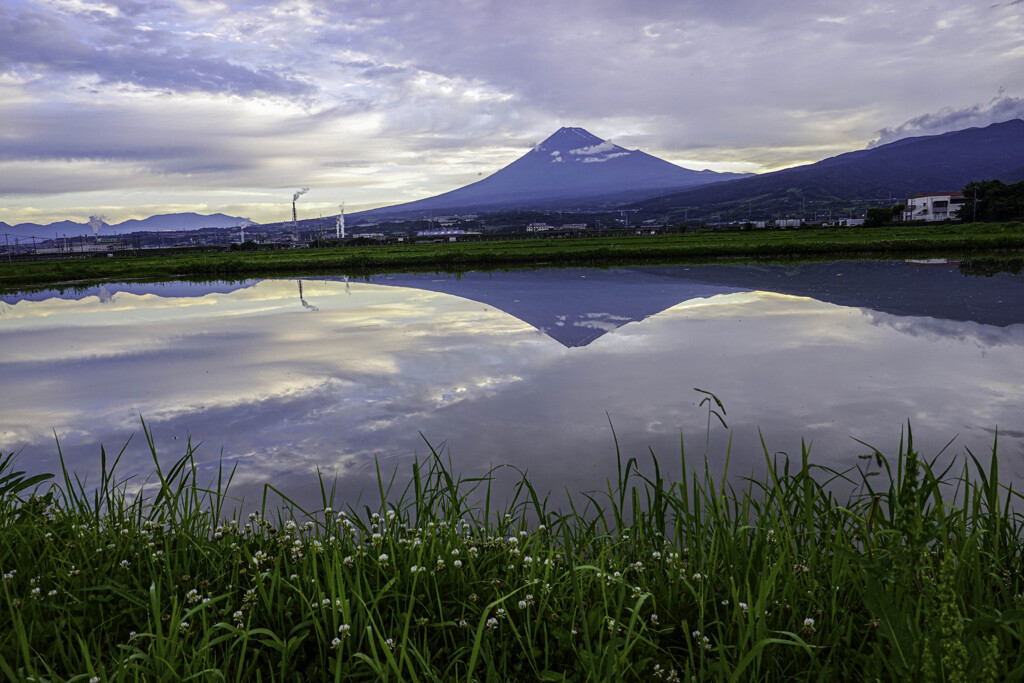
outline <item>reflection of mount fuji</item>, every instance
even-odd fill
[[[628,322],[641,320],[687,300],[744,290],[727,284],[707,284],[688,280],[674,274],[670,268],[664,273],[642,268],[602,270],[580,269],[556,269],[487,273],[471,272],[459,277],[430,274],[408,274],[383,276],[373,279],[374,284],[402,286],[444,293],[480,302],[503,311],[533,326],[567,347],[583,346]]]
[[[373,279],[376,284],[403,286],[450,294],[493,306],[533,326],[568,347],[582,346],[626,323],[642,320],[690,299],[743,291],[759,290],[812,298],[823,302],[905,316],[967,321],[996,326],[1024,323],[1024,275],[1001,274],[991,277],[964,277],[953,264],[921,265],[898,262],[840,262],[793,265],[712,266],[677,266],[592,270],[580,269],[469,273],[460,277],[419,274],[388,275]]]

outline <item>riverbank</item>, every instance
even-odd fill
[[[118,481],[111,463],[93,493],[65,471],[56,484],[18,473],[12,456],[0,461],[0,672],[10,680],[177,680],[214,673],[228,680],[590,680],[597,681],[1014,680],[1024,671],[1024,578],[1019,571],[1024,523],[998,479],[997,456],[967,461],[961,473],[936,472],[914,452],[910,437],[894,456],[872,453],[843,473],[813,465],[807,452],[789,464],[765,453],[766,472],[737,490],[682,462],[688,479],[666,482],[657,466],[622,457],[607,491],[579,498],[567,511],[552,511],[524,477],[507,509],[493,509],[488,480],[460,480],[436,454],[415,468],[407,490],[390,490],[387,475],[380,477],[380,505],[353,508],[332,499],[331,482],[321,480],[322,505],[307,511],[265,495],[263,513],[231,517],[230,472],[221,471],[214,482],[198,481],[191,452],[169,466],[153,454],[157,475],[138,497],[138,482]],[[831,492],[840,481],[855,494],[841,501]]]
[[[110,257],[0,263],[0,290],[92,282],[184,279],[220,279],[327,274],[359,276],[373,273],[420,270],[458,272],[493,269],[547,266],[591,266],[640,265],[731,260],[774,260],[797,259],[970,257],[996,254],[1002,257],[1024,254],[1024,222],[866,228],[822,228],[791,230],[715,232],[680,234],[474,242],[245,252],[147,253],[134,255],[127,251]]]

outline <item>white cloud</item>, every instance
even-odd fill
[[[598,163],[605,162],[612,159],[629,155],[629,152],[620,152],[599,157],[593,156],[587,156],[582,159],[583,163]]]
[[[610,140],[603,141],[605,142],[594,145],[571,150],[569,153],[573,155],[580,155],[587,156],[609,152],[615,149],[616,145]]]
[[[977,104],[957,109],[944,107],[935,112],[919,115],[893,128],[884,128],[878,131],[878,138],[871,142],[869,146],[874,147],[908,137],[932,135],[973,127],[981,127],[1014,119],[1024,119],[1024,98],[1006,96],[1001,92],[998,96],[984,104]]]

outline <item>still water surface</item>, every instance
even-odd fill
[[[647,460],[652,450],[670,472],[679,473],[680,440],[695,463],[704,459],[708,416],[695,387],[715,392],[725,404],[728,430],[713,423],[708,451],[712,467],[720,467],[731,438],[730,473],[743,476],[763,471],[762,435],[770,453],[799,454],[802,439],[810,443],[812,460],[836,468],[854,467],[868,450],[859,440],[893,454],[909,420],[919,451],[934,456],[951,439],[948,456],[987,452],[998,427],[1003,476],[1024,483],[1024,276],[965,277],[954,264],[859,263],[782,266],[725,266],[523,271],[456,276],[392,275],[355,282],[333,279],[271,280],[205,284],[107,285],[80,291],[0,296],[0,449],[21,452],[20,465],[30,471],[58,471],[56,439],[77,474],[95,481],[101,444],[116,454],[134,433],[118,472],[143,480],[153,470],[139,420],[145,418],[163,460],[181,456],[190,438],[204,472],[212,471],[220,458],[237,469],[233,491],[252,504],[268,481],[307,505],[319,501],[316,471],[338,478],[338,503],[376,500],[375,461],[404,478],[412,461],[442,447],[457,473],[474,477],[501,463],[525,470],[538,488],[555,493],[600,489],[615,472],[615,431],[622,454]]]

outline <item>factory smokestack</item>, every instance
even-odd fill
[[[344,204],[339,205],[340,211],[338,218],[336,222],[336,237],[339,239],[344,239],[345,237],[344,207]]]
[[[292,202],[293,216],[293,228],[297,230],[297,223],[296,202],[298,198],[309,191],[308,187],[302,188],[294,193]]]
[[[101,215],[93,215],[89,217],[88,224],[94,233],[94,243],[98,243],[98,235],[100,228],[104,225],[105,217]]]

